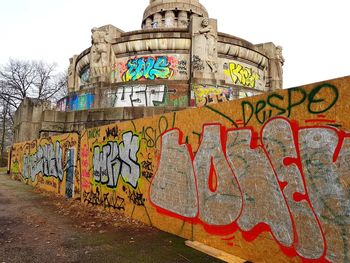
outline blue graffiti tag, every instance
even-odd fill
[[[164,56],[160,56],[158,57],[149,57],[130,59],[127,63],[127,70],[122,77],[123,81],[135,81],[143,78],[148,80],[161,79],[169,79],[173,75],[173,71],[170,67],[171,65],[168,60],[168,57]]]

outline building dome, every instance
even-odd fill
[[[145,10],[143,17],[142,24],[143,29],[175,27],[184,28],[188,27],[191,16],[195,16],[208,17],[208,13],[204,6],[200,4],[198,0],[150,0],[150,4]]]

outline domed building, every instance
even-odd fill
[[[142,30],[130,32],[125,32],[111,25],[104,26],[92,29],[92,46],[70,60],[69,81],[69,90],[70,96],[60,102],[60,108],[70,110],[95,108],[103,108],[132,106],[136,107],[143,106],[151,107],[158,106],[203,106],[210,103],[234,99],[280,88],[282,87],[282,69],[283,59],[279,48],[270,43],[259,45],[254,45],[249,42],[231,35],[218,32],[217,27],[217,20],[209,18],[207,10],[196,0],[150,0],[150,5],[146,8],[142,21]],[[71,103],[70,97],[79,102]],[[80,103],[81,99],[87,103]]]
[[[210,18],[206,9],[198,0],[150,0],[149,6],[145,9],[141,24],[142,30],[125,32],[112,25],[93,28],[91,32],[91,46],[71,58],[68,73],[68,96],[59,101],[55,110],[45,108],[44,104],[25,100],[16,116],[15,141],[32,139],[40,136],[75,131],[107,123],[138,118],[191,107],[202,107],[212,103],[236,99],[282,88],[282,68],[284,61],[281,48],[269,43],[255,45],[243,39],[218,31],[216,19]],[[20,112],[32,112],[31,107],[35,107],[36,117],[25,115]]]

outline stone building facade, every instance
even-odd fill
[[[111,24],[91,29],[91,46],[79,54],[71,57],[68,72],[68,96],[60,100],[55,109],[44,108],[44,104],[27,100],[22,104],[16,116],[15,133],[15,141],[29,140],[42,136],[81,130],[88,127],[147,116],[190,107],[201,107],[214,103],[246,97],[282,88],[283,75],[282,68],[284,61],[281,47],[276,47],[272,42],[255,45],[243,39],[218,31],[217,20],[210,18],[206,9],[198,0],[151,0],[144,12],[141,31],[124,32]]]

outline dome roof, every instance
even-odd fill
[[[190,17],[194,15],[199,16],[208,17],[208,13],[205,7],[196,0],[150,0],[150,3],[144,12],[142,23],[142,28],[150,28],[173,27],[187,27]]]

